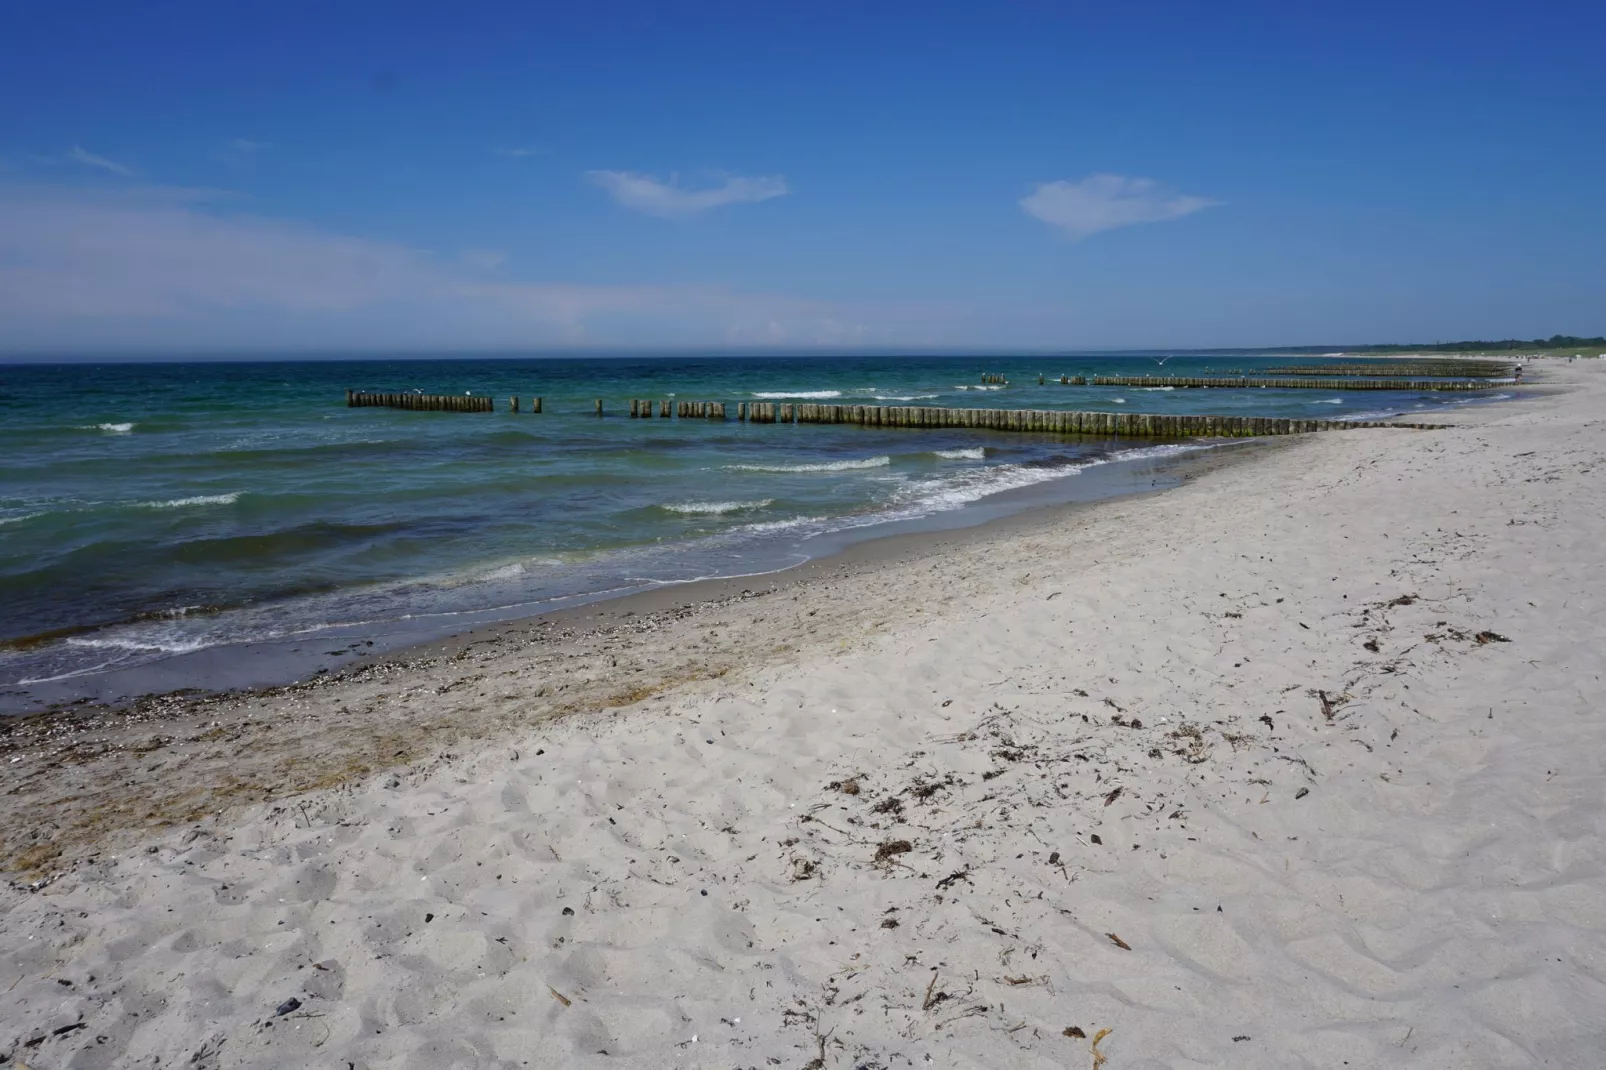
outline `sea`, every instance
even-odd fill
[[[1101,466],[1148,465],[1214,444],[999,432],[741,424],[733,416],[740,400],[1372,419],[1475,403],[1487,394],[1068,387],[1058,377],[1097,374],[1216,375],[1263,372],[1287,356],[1126,354],[1046,356],[707,356],[262,360],[0,363],[0,709],[14,711],[103,693],[107,677],[207,650],[206,666],[227,664],[230,650],[309,649],[364,636],[390,648],[484,623],[704,578],[771,574],[884,531],[965,524],[1049,500],[1074,500]],[[423,412],[345,407],[345,390],[491,396],[492,413]],[[629,398],[727,402],[730,420],[628,418]]]

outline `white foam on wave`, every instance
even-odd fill
[[[88,429],[98,430],[106,433],[123,434],[131,432],[136,425],[131,422],[121,422],[119,423],[99,423]]]
[[[1116,404],[1127,404],[1127,399],[1123,398],[1116,398],[1112,400]]]
[[[1332,399],[1323,399],[1310,402],[1308,404],[1324,404],[1339,405],[1344,404],[1344,398],[1334,398]]]
[[[753,392],[751,396],[760,399],[822,399],[841,398],[842,392],[838,390],[820,390],[818,391],[791,391]]]
[[[43,512],[36,512],[6,517],[0,517],[0,526],[22,522],[37,517],[45,515]]]
[[[774,498],[748,501],[711,501],[668,503],[663,503],[658,507],[670,512],[691,515],[716,515],[728,513],[761,509],[773,504]]]
[[[44,683],[51,683],[96,673],[117,664],[122,659],[115,658],[90,666],[79,668],[55,675],[42,677],[22,678],[17,681],[18,686],[27,686]]]
[[[777,473],[795,473],[828,472],[868,469],[891,465],[891,456],[883,455],[877,457],[829,462],[807,463],[791,465],[769,465],[745,464],[725,466],[729,470]]]
[[[1015,465],[998,465],[968,470],[960,475],[913,481],[900,491],[898,498],[904,507],[892,518],[911,518],[957,508],[992,495],[1074,475],[1082,469],[1082,464],[1054,467]]]
[[[77,636],[67,638],[64,643],[69,646],[91,649],[120,650],[135,652],[145,652],[152,651],[170,654],[193,652],[216,644],[217,640],[189,637],[169,637],[134,633],[122,636],[93,637]]]
[[[830,525],[831,518],[823,516],[803,516],[786,519],[749,523],[735,530],[741,533],[760,534],[784,531],[811,525]]]
[[[1341,414],[1335,414],[1335,419],[1340,422],[1363,422],[1395,418],[1403,414],[1399,409],[1356,412]]]
[[[938,458],[958,460],[960,459],[977,460],[985,459],[986,451],[984,447],[941,450],[933,451]]]
[[[134,503],[137,507],[158,509],[216,505],[226,505],[235,503],[240,498],[240,491],[225,494],[196,496],[163,501],[153,501]]]
[[[1218,444],[1204,443],[1175,443],[1169,444],[1134,448],[1115,452],[1107,456],[1089,462],[1083,467],[1126,461],[1154,459],[1217,448]]]
[[[1176,389],[1174,386],[1156,386],[1154,387],[1141,387],[1135,388],[1141,391],[1148,391],[1152,392],[1159,391],[1172,391]]]
[[[890,509],[870,514],[835,518],[822,526],[822,530],[840,530],[894,521],[913,519],[961,507],[990,496],[1076,475],[1092,467],[1116,462],[1156,459],[1219,447],[1209,443],[1182,443],[1133,448],[1075,464],[1060,466],[1011,464],[955,469],[941,476],[907,482],[895,492]],[[801,520],[777,525],[788,527],[810,522]]]
[[[961,390],[996,391],[1006,388],[1001,384],[961,384],[956,386],[956,389]]]
[[[1156,459],[1214,448],[1211,444],[1185,443],[1133,448],[1075,464],[1057,467],[1001,465],[969,470],[960,476],[911,484],[911,488],[923,491],[920,503],[927,512],[956,508],[988,496],[1078,474],[1092,467],[1118,462]]]
[[[941,395],[935,394],[922,394],[920,395],[899,396],[885,395],[871,395],[873,400],[882,401],[905,401],[926,400],[938,398]]]

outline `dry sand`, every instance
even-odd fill
[[[771,594],[717,598],[694,608],[528,624],[303,687],[18,722],[2,740],[4,859],[23,875],[0,899],[0,1056],[31,1067],[772,1067],[1601,1066],[1606,1048],[1606,724],[1599,712],[1606,655],[1606,368],[1567,365],[1539,373],[1562,391],[1457,413],[1455,429],[1320,434],[1208,469],[1177,491],[1040,516],[866,566],[833,565]]]

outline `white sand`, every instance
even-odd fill
[[[1215,471],[1176,491],[1098,506],[1068,524],[1018,526],[839,583],[816,583],[689,618],[673,644],[732,669],[639,703],[458,743],[476,709],[499,724],[564,670],[513,649],[453,669],[476,687],[437,693],[442,668],[293,694],[271,703],[390,710],[399,725],[450,708],[432,760],[357,783],[114,844],[39,891],[0,892],[0,1053],[31,1067],[899,1067],[1224,1066],[1599,1067],[1606,1056],[1606,723],[1600,712],[1606,643],[1606,370],[1580,365],[1546,371],[1569,392],[1459,412],[1452,431],[1322,434]],[[34,810],[10,809],[4,820],[60,828],[87,768],[68,763],[27,783]],[[199,758],[122,774],[125,792],[217,773]]]

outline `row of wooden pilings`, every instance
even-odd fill
[[[873,406],[853,405],[753,403],[747,406],[747,419],[755,423],[839,424],[879,427],[916,428],[967,428],[1004,431],[1175,438],[1198,437],[1250,437],[1297,434],[1368,427],[1431,429],[1442,425],[1419,423],[1364,423],[1347,421],[1303,420],[1263,417],[1084,412],[1043,410]]]
[[[1089,412],[1045,410],[957,408],[758,402],[736,403],[736,419],[757,424],[834,424],[895,428],[956,428],[1004,431],[1162,438],[1213,437],[1255,437],[1374,427],[1433,429],[1442,425],[1419,423],[1377,423],[1261,417]],[[348,391],[348,406],[379,406],[446,411],[492,412],[492,398],[396,394],[366,394]],[[657,416],[724,421],[727,417],[726,402],[662,401],[656,405]],[[629,410],[633,418],[652,418],[656,407],[651,399],[634,399]],[[541,398],[533,398],[532,412],[541,413]],[[596,415],[603,415],[603,401],[595,400]],[[510,411],[519,412],[518,398],[511,398]]]
[[[1429,361],[1390,365],[1297,365],[1265,369],[1266,375],[1394,377],[1410,378],[1423,376],[1449,378],[1512,378],[1518,371],[1517,366],[1485,362],[1476,364],[1441,364]]]
[[[369,393],[347,390],[347,407],[382,407],[424,411],[488,412],[494,409],[493,399],[485,396],[428,395],[411,393]]]
[[[1296,377],[1286,378],[1258,377],[1223,377],[1215,378],[1152,376],[1093,376],[1090,386],[1107,386],[1198,388],[1240,388],[1320,389],[1325,390],[1470,391],[1491,389],[1495,385],[1485,380],[1465,381],[1422,379],[1365,379]],[[1073,381],[1071,385],[1083,385]]]
[[[726,402],[704,402],[678,401],[673,403],[674,416],[685,419],[696,418],[726,420]],[[650,399],[631,399],[629,412],[630,418],[651,418],[654,414],[654,401]],[[661,418],[668,418],[671,414],[671,402],[667,400],[657,402],[657,415]],[[601,400],[597,402],[599,416],[601,413]]]

